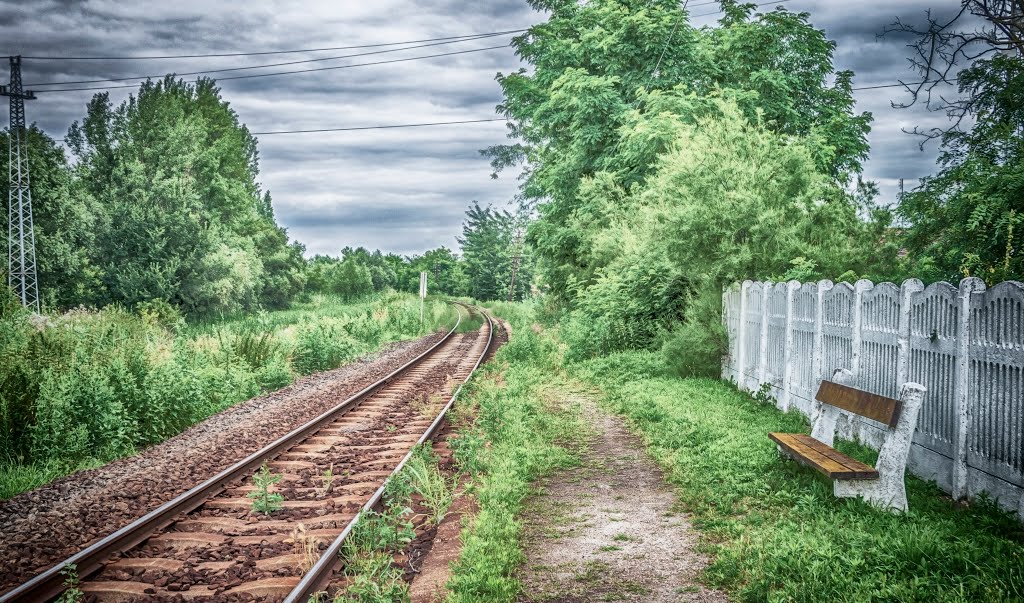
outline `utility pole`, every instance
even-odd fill
[[[508,301],[514,301],[515,284],[518,270],[522,259],[522,251],[521,247],[524,233],[522,227],[517,227],[513,245],[515,250],[512,260],[511,275],[508,298]]]
[[[24,101],[36,99],[34,92],[22,90],[21,67],[21,56],[10,56],[10,86],[0,86],[0,96],[10,96],[9,169],[9,205],[8,242],[9,248],[8,285],[25,307],[39,312],[39,300],[28,157],[28,134],[26,127]]]

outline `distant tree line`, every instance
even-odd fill
[[[72,124],[65,139],[71,155],[34,125],[27,131],[40,288],[44,307],[51,310],[117,304],[128,308],[171,305],[188,314],[208,314],[283,307],[307,292],[329,292],[351,299],[387,289],[417,291],[420,270],[430,272],[431,292],[487,298],[506,298],[515,226],[511,215],[475,205],[468,212],[461,257],[445,247],[408,257],[345,247],[339,259],[320,256],[305,260],[303,244],[291,241],[274,216],[271,195],[260,186],[257,143],[210,78],[192,84],[170,77],[142,84],[137,94],[114,107],[107,93],[96,94],[87,105],[85,118]],[[0,153],[0,198],[8,199],[8,153]],[[514,295],[521,297],[528,291],[529,267],[525,267]],[[7,148],[9,133],[0,131],[0,147]]]
[[[417,293],[421,271],[428,273],[428,293],[455,296],[468,296],[482,300],[520,300],[529,295],[533,272],[533,260],[520,235],[525,232],[525,220],[522,216],[473,203],[467,211],[459,241],[461,256],[443,246],[418,255],[402,256],[377,250],[372,252],[362,247],[341,249],[340,257],[316,255],[309,261],[306,273],[308,291],[335,294],[347,299],[356,299],[373,293],[390,289]],[[513,270],[516,275],[512,283]]]

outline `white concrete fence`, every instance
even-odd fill
[[[988,289],[982,280],[968,277],[957,288],[943,281],[926,287],[916,278],[899,285],[862,280],[853,285],[825,280],[816,283],[747,281],[729,288],[723,294],[724,322],[729,335],[729,350],[723,361],[723,378],[733,381],[746,391],[756,391],[767,383],[781,410],[795,408],[810,417],[817,385],[841,368],[852,370],[857,388],[896,398],[900,383],[918,382],[927,388],[907,466],[915,475],[934,482],[958,499],[984,492],[1024,520],[1024,284],[1010,280]],[[840,418],[839,437],[858,440],[877,449],[881,442],[881,426],[863,417]]]

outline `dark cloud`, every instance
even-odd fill
[[[261,179],[273,196],[278,219],[313,253],[335,253],[347,244],[413,254],[441,244],[454,247],[464,209],[473,200],[504,205],[514,196],[517,184],[514,173],[492,181],[489,164],[477,151],[506,141],[504,124],[496,122],[416,129],[293,135],[260,135]],[[544,18],[521,0],[495,0],[471,3],[459,0],[380,0],[371,4],[314,0],[291,7],[269,0],[224,4],[207,0],[135,3],[118,0],[0,0],[0,44],[9,54],[66,56],[184,54],[358,45],[524,28]],[[501,97],[494,73],[515,71],[521,65],[510,48],[424,60],[279,77],[219,81],[225,97],[253,132],[443,121],[492,117]],[[811,22],[837,42],[836,67],[856,71],[856,86],[883,84],[916,77],[905,65],[907,37],[876,37],[896,17],[921,22],[930,0],[867,0],[853,4],[844,0],[791,0],[786,7],[809,12]],[[940,125],[945,117],[918,108],[896,111],[889,103],[904,97],[898,89],[857,92],[857,110],[873,113],[872,158],[866,165],[866,177],[879,181],[885,200],[893,200],[899,178],[913,179],[934,172],[935,149],[921,153],[914,138],[902,133],[901,128]],[[161,61],[24,61],[25,82],[96,79],[254,65],[361,52],[355,50],[316,54]],[[30,104],[27,117],[55,137],[62,138],[71,122],[82,117],[93,92],[42,93]],[[288,70],[429,54],[508,43],[506,37],[282,68]],[[115,105],[128,97],[134,88],[110,90]],[[694,25],[713,24],[714,16],[695,18]]]

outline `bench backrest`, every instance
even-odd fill
[[[830,381],[823,380],[816,395],[818,401],[879,422],[892,427],[896,427],[902,408],[901,401],[865,391]]]

